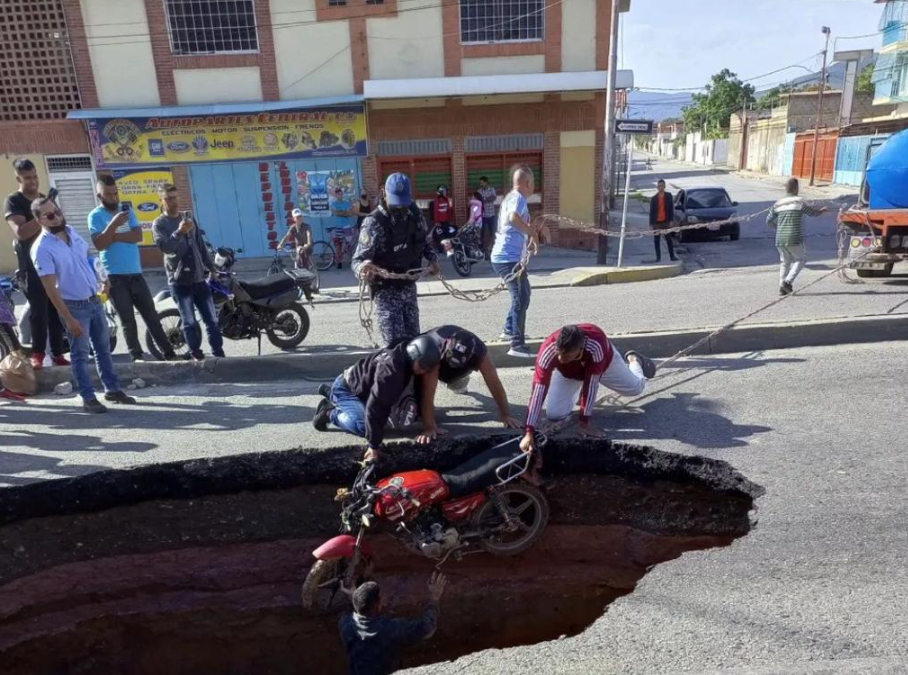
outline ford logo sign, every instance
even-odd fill
[[[182,153],[188,151],[191,147],[188,143],[180,141],[175,141],[168,144],[167,148],[173,152],[178,153]]]
[[[151,202],[146,202],[138,205],[137,209],[142,212],[148,213],[149,212],[153,212],[158,210],[159,206],[157,203]]]

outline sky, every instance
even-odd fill
[[[618,40],[619,69],[634,70],[636,88],[678,88],[703,86],[711,75],[727,67],[745,80],[797,62],[812,71],[819,71],[824,40],[820,27],[827,24],[832,30],[832,38],[867,34],[877,32],[882,6],[870,0],[632,0],[630,13],[622,14],[622,38]],[[882,38],[878,36],[853,40],[830,41],[830,50],[879,47]],[[759,91],[807,72],[799,67],[753,81]]]

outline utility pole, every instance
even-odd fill
[[[611,0],[611,21],[610,28],[608,78],[606,97],[605,128],[604,147],[601,183],[601,207],[599,228],[608,231],[612,173],[615,144],[615,128],[617,57],[618,27],[620,5],[619,0]],[[597,264],[607,264],[608,237],[601,233],[598,238],[597,257]]]
[[[809,185],[814,187],[815,181],[816,168],[818,149],[819,131],[822,114],[822,107],[824,95],[826,79],[828,47],[831,33],[831,29],[826,26],[822,26],[822,33],[826,35],[825,46],[823,53],[823,62],[819,87],[817,110],[814,135],[810,177]]]

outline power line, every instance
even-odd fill
[[[816,53],[808,57],[797,63],[793,64],[756,76],[741,80],[742,83],[750,82],[786,70],[802,66],[805,62],[815,58],[820,53]],[[698,87],[672,88],[640,87],[636,88],[648,91],[677,92],[688,92],[701,91],[707,88],[708,84]]]
[[[296,85],[325,66],[346,51],[351,49],[351,45],[348,44],[339,50],[317,66],[294,81],[281,89],[282,93]]]

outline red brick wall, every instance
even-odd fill
[[[506,56],[544,55],[546,72],[559,72],[561,68],[562,0],[550,0],[546,10],[545,31],[545,40],[536,42],[461,45],[458,29],[460,22],[459,2],[443,2],[442,7],[444,35],[444,63],[446,76],[461,76],[461,59]],[[596,4],[602,4],[602,0]]]
[[[348,0],[344,6],[329,6],[328,0],[316,0],[316,21],[329,21],[380,16],[387,17],[397,16],[397,0],[386,0],[381,4],[366,4],[365,0]]]
[[[355,93],[359,94],[363,93],[363,84],[370,76],[370,71],[368,47],[365,18],[360,17],[351,19],[348,23],[350,39],[354,86]]]
[[[96,108],[99,104],[96,85],[91,62],[84,23],[79,0],[61,0],[66,21],[67,29],[70,39],[71,51],[83,108]]]
[[[176,56],[172,54],[167,29],[167,21],[163,3],[159,0],[145,0],[146,16],[148,21],[161,105],[166,106],[177,105],[177,95],[173,71],[179,69],[192,69],[246,67],[259,67],[264,100],[280,100],[270,9],[270,0],[257,0],[255,4],[259,54],[235,54]]]
[[[89,153],[90,149],[87,136],[81,122],[70,120],[38,120],[26,122],[8,122],[0,123],[0,148],[2,152],[14,155],[30,153],[53,154],[66,154]]]
[[[608,60],[610,36],[611,12],[611,3],[605,0],[598,0],[596,4],[596,70],[608,70]]]

